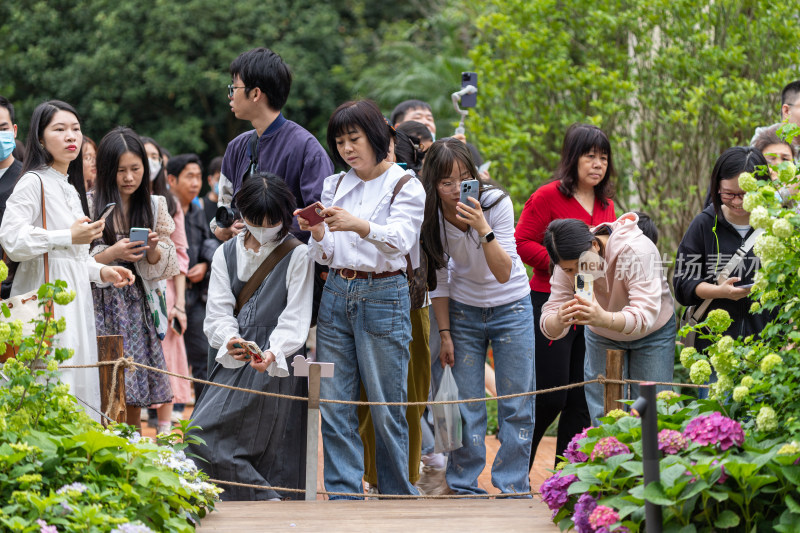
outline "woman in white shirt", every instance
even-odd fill
[[[462,399],[484,397],[484,366],[488,346],[492,345],[498,395],[504,395],[531,391],[535,389],[533,317],[526,271],[516,252],[513,205],[508,195],[495,186],[481,182],[479,200],[471,199],[469,206],[459,202],[461,183],[467,180],[479,180],[477,169],[466,145],[458,140],[450,138],[436,141],[427,152],[422,173],[426,194],[425,218],[422,229],[422,242],[437,271],[437,288],[431,294],[441,342],[440,360],[442,365],[450,365]],[[498,401],[499,439],[501,443],[492,470],[492,483],[504,493],[529,492],[528,464],[534,420],[534,396]],[[486,494],[478,485],[478,478],[485,465],[486,403],[460,403],[463,428],[463,446],[450,453],[446,476],[449,487],[458,494]]]
[[[55,305],[55,318],[66,317],[67,329],[57,336],[60,347],[75,349],[73,357],[63,363],[71,366],[97,363],[97,347],[90,281],[114,283],[115,288],[133,284],[134,275],[124,267],[100,265],[89,254],[89,244],[103,233],[104,221],[90,222],[85,195],[81,153],[83,137],[80,120],[74,108],[65,102],[54,100],[38,105],[33,113],[27,141],[28,149],[20,178],[7,202],[6,214],[0,227],[0,245],[11,259],[20,263],[11,290],[11,296],[22,294],[39,288],[44,282],[44,254],[48,255],[49,281],[64,280],[77,297],[67,306]],[[88,413],[99,422],[100,397],[98,369],[61,370],[61,380],[70,386],[71,393],[94,409]],[[42,227],[42,206],[44,202],[47,228]]]
[[[407,400],[407,376],[411,335],[409,292],[406,274],[406,256],[418,241],[424,206],[424,190],[418,180],[406,178],[406,171],[386,159],[390,144],[390,136],[385,120],[374,102],[363,100],[343,104],[331,115],[327,135],[329,147],[336,163],[352,167],[348,173],[328,177],[324,183],[321,198],[325,220],[310,227],[307,219],[297,216],[301,229],[312,233],[309,243],[311,255],[318,262],[330,267],[318,313],[317,360],[336,363],[335,378],[321,380],[322,399],[359,400],[359,381],[363,383],[369,402],[402,402]],[[356,406],[323,403],[321,407],[325,462],[325,486],[329,492],[363,493],[363,450],[358,431]],[[418,494],[409,480],[408,461],[408,429],[404,406],[370,406],[376,434],[376,458],[378,485],[382,494]]]
[[[294,197],[282,179],[268,172],[249,176],[235,198],[247,229],[219,247],[213,257],[204,330],[211,347],[218,350],[214,369],[209,378],[212,382],[295,396],[307,396],[306,378],[289,376],[287,359],[303,353],[311,319],[313,261],[308,260],[308,247],[290,235]],[[262,486],[279,486],[304,490],[307,406],[303,402],[259,396],[214,386],[205,386],[193,413],[193,424],[203,428],[197,432],[208,445],[191,445],[189,450],[206,460],[197,464],[213,478]],[[299,497],[302,493],[285,493],[226,485],[222,500],[270,500]],[[245,286],[263,264],[275,264],[265,277],[246,301]],[[245,341],[255,342],[262,351],[260,359],[244,351]]]

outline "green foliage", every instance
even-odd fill
[[[45,526],[54,526],[63,531],[132,531],[124,527],[140,526],[134,531],[194,531],[194,524],[211,509],[221,490],[206,481],[207,477],[184,455],[183,450],[192,437],[182,437],[191,427],[185,421],[179,433],[161,437],[158,443],[140,437],[131,426],[120,425],[105,429],[86,415],[58,378],[58,363],[71,357],[72,349],[52,347],[52,337],[66,327],[63,320],[53,321],[52,307],[69,303],[76,296],[63,281],[42,285],[39,292],[42,317],[36,321],[35,335],[22,338],[22,323],[0,322],[0,350],[4,350],[6,341],[20,348],[17,357],[3,364],[0,391],[0,522],[2,530],[32,532],[49,531]]]
[[[748,144],[755,127],[779,121],[779,94],[782,87],[797,76],[793,66],[800,62],[800,37],[790,22],[795,16],[794,6],[761,0],[756,2],[742,0],[709,3],[699,0],[621,2],[614,0],[586,3],[573,0],[484,0],[478,8],[478,45],[469,53],[483,82],[479,98],[479,118],[469,123],[486,158],[494,160],[493,175],[508,187],[518,207],[556,168],[565,129],[575,121],[594,123],[608,133],[612,142],[620,209],[645,208],[660,228],[662,249],[673,251],[693,216],[700,211],[715,158],[729,145]]]

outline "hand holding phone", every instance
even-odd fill
[[[262,351],[258,345],[254,342],[250,341],[244,341],[240,343],[238,342],[233,345],[236,348],[245,350],[245,359],[249,359],[248,360],[252,357],[255,362],[259,363],[263,361],[262,355]]]
[[[179,336],[183,334],[183,329],[177,317],[173,317],[171,324],[171,327],[175,333]]]
[[[130,234],[129,238],[130,242],[141,242],[142,246],[146,246],[148,241],[150,230],[146,228],[138,228],[134,227],[130,229]]]
[[[470,198],[474,198],[479,201],[479,192],[480,182],[474,179],[461,182],[460,197],[459,201],[463,204],[471,208],[475,208],[474,204],[467,199]]]
[[[297,216],[303,218],[308,221],[309,226],[314,226],[325,220],[325,216],[320,213],[326,208],[319,202],[316,202],[308,206],[297,212]]]
[[[95,218],[93,222],[96,222],[100,220],[104,220],[110,215],[114,208],[116,204],[112,202],[107,204],[99,213],[97,217]]]

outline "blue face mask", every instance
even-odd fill
[[[0,131],[0,161],[7,159],[12,153],[16,146],[16,144],[13,131]]]
[[[220,194],[219,193],[219,182],[215,182],[213,186],[213,193],[216,195]]]

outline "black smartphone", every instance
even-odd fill
[[[461,77],[461,85],[462,89],[469,85],[473,85],[476,89],[478,88],[477,81],[477,73],[473,72],[462,72]],[[470,94],[462,95],[459,105],[462,108],[468,108],[475,107],[477,103],[477,93]]]
[[[102,219],[104,219],[108,217],[113,210],[116,204],[114,203],[108,203],[99,213],[99,214],[95,219],[93,222],[96,222]]]
[[[180,323],[176,316],[172,320],[171,326],[173,330],[174,330],[176,334],[181,335],[183,331]]]

